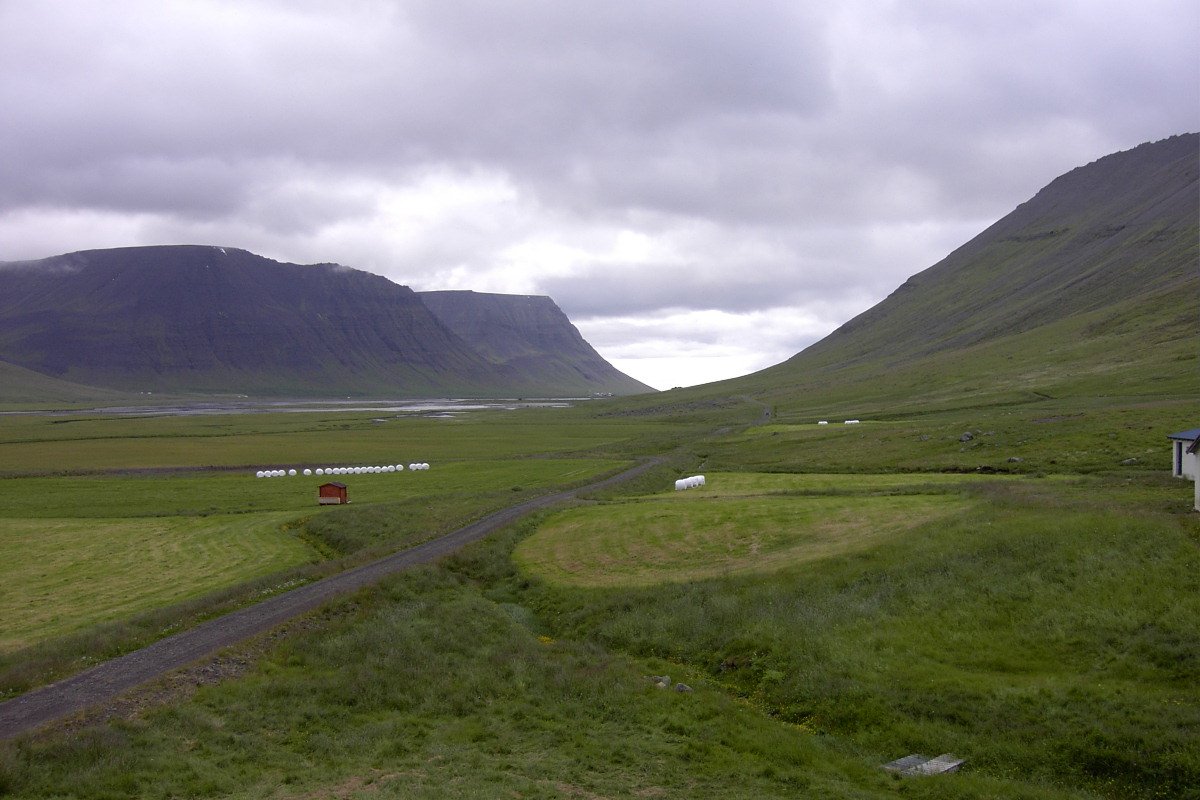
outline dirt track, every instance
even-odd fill
[[[652,459],[622,473],[587,486],[536,498],[493,514],[452,533],[268,599],[197,626],[53,684],[36,689],[0,704],[0,739],[11,738],[109,701],[130,689],[270,629],[318,607],[332,599],[374,583],[388,575],[441,558],[538,509],[564,502],[583,492],[606,488],[632,478],[660,463]]]

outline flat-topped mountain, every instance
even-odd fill
[[[513,369],[479,352],[440,322],[414,291],[379,276],[334,264],[300,265],[276,262],[239,249],[202,246],[164,246],[85,251],[28,262],[0,264],[6,288],[0,297],[0,360],[63,381],[132,391],[241,393],[254,395],[389,396],[444,396],[557,395],[591,392],[627,393],[636,389],[599,380],[556,383],[548,372]]]
[[[494,294],[469,291],[433,291],[417,293],[419,297],[441,322],[487,359],[531,381],[551,381],[557,385],[578,387],[579,392],[595,391],[595,386],[606,386],[606,391],[616,394],[628,394],[654,391],[647,386],[618,371],[595,351],[550,297]]]

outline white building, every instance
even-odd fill
[[[1172,473],[1175,477],[1190,478],[1194,483],[1195,490],[1194,506],[1195,510],[1200,511],[1200,427],[1168,435],[1172,443]]]

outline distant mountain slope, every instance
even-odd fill
[[[1114,154],[1067,173],[939,263],[908,280],[889,297],[786,362],[752,375],[703,388],[701,394],[745,393],[773,401],[848,411],[977,402],[988,396],[1001,403],[1027,397],[1102,394],[1150,395],[1200,391],[1200,188],[1200,135],[1189,133]]]
[[[0,404],[20,405],[50,403],[58,404],[85,403],[101,401],[111,402],[133,400],[132,396],[113,390],[75,384],[54,378],[5,362],[0,362]]]
[[[550,297],[493,294],[468,291],[433,291],[417,293],[419,297],[442,323],[486,358],[510,369],[532,382],[541,381],[564,386],[576,386],[579,392],[603,392],[622,394],[649,392],[653,389],[620,372],[606,361],[587,343],[567,317]]]
[[[439,322],[412,290],[375,275],[332,264],[302,266],[276,262],[239,249],[201,246],[168,246],[86,251],[29,262],[0,265],[6,289],[0,297],[0,359],[66,381],[127,390],[240,393],[261,395],[392,396],[558,394],[578,388],[530,382],[514,371],[483,357]]]

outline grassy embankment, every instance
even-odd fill
[[[951,493],[933,520],[910,515],[914,500],[924,509],[935,495],[897,495],[855,475],[813,488],[809,475],[765,494],[768,508],[794,506],[790,531],[764,524],[736,495],[763,492],[738,475],[728,490],[717,473],[705,489],[597,509],[576,510],[556,515],[516,549],[516,559],[530,579],[539,579],[531,604],[555,636],[580,637],[655,660],[655,668],[699,670],[706,679],[811,732],[832,736],[845,751],[884,760],[911,752],[954,752],[971,760],[970,772],[1011,782],[999,796],[1070,787],[1107,796],[1180,797],[1200,784],[1200,631],[1200,581],[1196,571],[1200,526],[1177,482],[1148,476],[1063,479],[973,478],[957,487],[910,475],[913,489]],[[838,513],[822,514],[818,526],[802,522],[814,510],[864,508],[866,517],[890,503],[902,518],[864,538],[839,539]],[[949,778],[941,790],[972,797],[972,777]],[[592,559],[597,539],[609,543],[609,560]],[[756,539],[776,538],[753,559],[746,558]],[[629,519],[644,520],[647,537]]]

